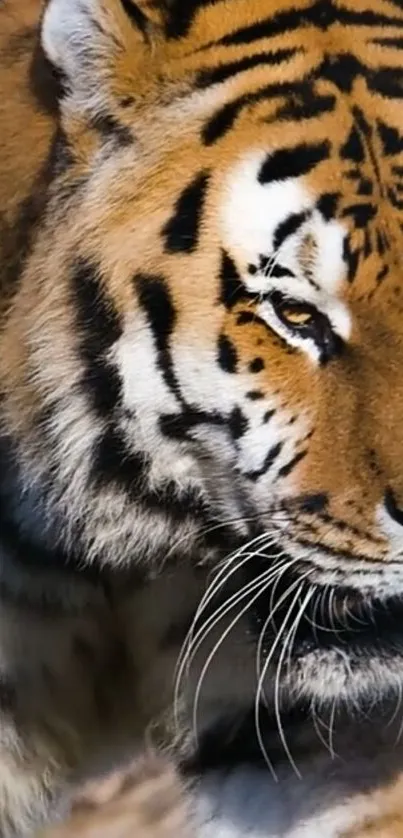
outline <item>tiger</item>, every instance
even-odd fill
[[[0,836],[25,838],[57,820],[78,837],[76,795],[86,779],[99,783],[153,746],[169,760],[180,787],[171,798],[190,801],[190,833],[208,836],[395,836],[403,831],[401,717],[403,677],[403,484],[402,288],[399,251],[403,238],[403,3],[399,0],[1,0],[0,5],[0,755]],[[141,834],[138,797],[118,793],[116,799],[85,808],[85,830],[97,830],[124,807],[133,812],[132,831]]]

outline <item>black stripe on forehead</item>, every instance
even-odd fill
[[[276,226],[273,238],[273,248],[276,253],[287,239],[294,234],[298,232],[302,225],[307,221],[310,216],[309,212],[304,211],[297,213],[291,213]]]
[[[306,112],[308,117],[317,115],[323,112],[334,110],[335,104],[335,97],[323,97],[317,94],[314,85],[303,82],[289,82],[268,84],[251,92],[246,92],[220,107],[206,122],[202,129],[201,135],[203,144],[210,147],[232,129],[235,122],[245,109],[265,101],[273,104],[274,100],[279,100],[278,118],[281,118],[284,111],[284,118],[295,118],[289,111],[294,101],[297,108],[295,117],[299,118]],[[273,118],[269,117],[267,121],[272,122]]]
[[[338,7],[330,0],[318,0],[307,8],[298,9],[293,8],[275,13],[263,19],[254,20],[205,45],[206,49],[215,45],[223,46],[244,45],[253,43],[259,40],[277,37],[313,25],[319,29],[326,30],[335,23],[340,22],[346,25],[388,27],[403,28],[403,19],[395,16],[375,12],[370,9],[355,11]]]
[[[280,63],[288,61],[298,53],[302,52],[301,48],[293,47],[295,48],[285,48],[256,54],[244,57],[235,61],[223,62],[216,66],[211,66],[200,71],[196,80],[196,85],[201,88],[204,88],[214,84],[221,83],[239,73],[261,66],[278,66]]]
[[[263,185],[275,181],[306,175],[321,162],[329,158],[331,150],[330,142],[324,141],[316,144],[302,143],[290,148],[281,149],[267,156],[260,170],[258,177],[259,182]]]
[[[184,37],[188,33],[197,14],[201,9],[218,4],[222,0],[168,0],[167,4],[169,11],[167,18],[166,33],[169,38],[177,38]]]
[[[163,230],[166,251],[170,253],[192,253],[198,246],[203,210],[210,176],[205,172],[199,172],[183,190],[176,202],[174,212]]]

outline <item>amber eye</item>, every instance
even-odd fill
[[[281,311],[281,318],[292,326],[299,327],[309,325],[313,320],[313,313],[299,305],[287,305],[285,304]]]
[[[289,332],[299,336],[300,339],[309,339],[316,344],[321,363],[325,363],[335,356],[340,354],[343,348],[343,341],[334,331],[328,318],[325,314],[309,303],[299,302],[286,297],[280,292],[276,290],[270,296],[270,301],[277,318]]]
[[[280,292],[276,291],[271,295],[271,302],[278,318],[286,326],[294,330],[302,330],[316,328],[320,323],[327,322],[327,318],[323,315],[313,306],[307,303],[291,300],[285,297]]]

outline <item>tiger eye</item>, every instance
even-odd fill
[[[295,326],[301,326],[308,325],[313,319],[313,313],[310,311],[297,308],[289,307],[284,307],[281,313],[284,320]]]

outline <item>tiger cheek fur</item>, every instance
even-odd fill
[[[18,688],[34,679],[38,705],[51,707],[47,654],[58,674],[57,694],[63,694],[65,678],[82,679],[82,707],[62,711],[93,742],[106,715],[90,724],[94,682],[103,682],[116,656],[132,656],[145,723],[171,699],[173,649],[156,660],[166,634],[183,636],[201,601],[208,573],[233,551],[240,558],[240,598],[265,578],[271,585],[243,611],[233,649],[230,613],[224,654],[210,674],[210,705],[255,700],[255,651],[264,652],[269,696],[273,660],[281,671],[280,639],[267,613],[274,598],[280,623],[294,640],[294,655],[282,682],[288,699],[355,700],[401,688],[403,652],[401,634],[402,557],[403,345],[400,263],[402,232],[403,125],[400,104],[403,13],[399,0],[294,0],[48,0],[27,0],[17,15],[6,0],[0,8],[0,54],[5,55],[4,90],[17,89],[11,119],[0,96],[1,215],[0,454],[0,596],[13,597],[1,617],[30,637],[0,645],[0,659],[13,674],[15,647],[30,665]],[[14,780],[7,774],[0,800],[0,833],[23,835],[24,823],[43,815],[52,794],[82,759],[75,732],[54,735],[68,753],[54,755],[53,728],[40,716],[37,729],[27,752],[34,766],[20,786],[19,816],[8,811]],[[122,570],[136,591],[128,607],[120,603],[118,620],[105,593]],[[317,589],[335,613],[319,639],[311,637]],[[5,706],[16,776],[22,767],[15,707]],[[76,610],[86,615],[78,633],[94,630],[96,654],[77,641]],[[349,608],[364,627],[362,647],[344,625]],[[379,605],[380,644],[369,632],[371,603]],[[99,598],[88,580],[92,574],[108,582]],[[41,610],[53,601],[53,635]],[[346,642],[328,641],[335,622]],[[56,567],[64,582],[48,582],[47,571]],[[308,603],[311,609],[300,633],[298,620]],[[115,618],[125,638],[108,631]],[[82,574],[85,591],[77,594],[74,586]],[[24,621],[14,616],[23,596]],[[110,693],[97,700],[109,712]],[[3,702],[14,697],[13,678]]]
[[[347,551],[382,561],[394,554],[386,521],[380,523],[386,491],[399,498],[402,393],[391,372],[403,350],[398,321],[398,279],[394,265],[400,235],[397,191],[389,179],[397,178],[398,130],[374,81],[366,88],[352,70],[328,60],[328,39],[337,21],[330,10],[322,29],[312,17],[314,35],[301,49],[290,32],[285,46],[259,61],[250,46],[242,60],[226,57],[233,29],[253,33],[250,6],[239,4],[232,24],[227,7],[190,13],[184,36],[163,36],[166,19],[146,4],[131,16],[118,2],[83,5],[68,16],[63,1],[53,0],[45,14],[42,41],[48,56],[66,79],[54,186],[43,233],[38,237],[5,338],[7,363],[2,376],[14,384],[7,406],[11,423],[25,439],[46,431],[68,511],[80,525],[85,545],[104,561],[125,562],[131,530],[134,550],[151,557],[172,541],[169,502],[190,548],[200,515],[209,520],[212,499],[205,471],[216,469],[223,475],[212,492],[229,519],[252,511],[266,524],[286,505],[285,517],[294,539],[317,544],[337,556]],[[39,336],[28,353],[39,370],[30,400],[31,381],[15,386],[16,377],[26,375],[24,358],[10,362],[17,329]],[[281,313],[287,300],[309,308],[312,328],[285,321]],[[326,510],[307,516],[299,501],[310,495],[327,497]],[[149,544],[143,524],[149,514],[157,522]],[[214,67],[209,59],[210,40],[218,51]],[[238,489],[236,499],[228,491],[235,473]],[[120,514],[120,537],[109,521]],[[300,136],[295,140],[295,120],[301,112]],[[160,493],[167,503],[163,513],[157,508]],[[46,360],[51,348],[55,357],[51,370]],[[395,404],[385,420],[384,404]],[[63,419],[66,399],[72,417]],[[345,33],[352,47],[353,31]]]

